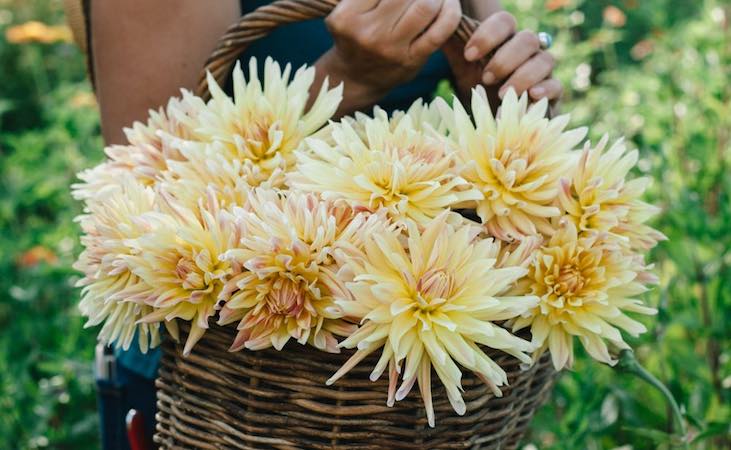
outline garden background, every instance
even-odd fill
[[[731,449],[731,152],[731,5],[729,1],[653,0],[503,0],[506,7],[518,16],[521,27],[552,31],[557,39],[553,50],[560,62],[556,72],[566,89],[563,111],[572,111],[574,125],[592,124],[593,139],[606,131],[613,137],[624,135],[642,152],[638,170],[655,179],[649,199],[664,208],[655,225],[670,238],[652,253],[662,284],[648,294],[648,301],[659,308],[658,316],[645,321],[651,331],[633,342],[639,361],[667,386],[683,408],[692,449]],[[99,448],[92,362],[95,330],[85,330],[77,308],[79,293],[73,286],[78,276],[70,267],[79,250],[79,228],[73,220],[80,208],[68,195],[75,173],[100,161],[102,153],[97,106],[85,74],[83,56],[72,43],[60,0],[0,0],[0,449],[50,448],[90,450]],[[679,443],[668,408],[658,392],[637,378],[580,356],[573,371],[564,373],[548,405],[539,410],[526,441],[526,449],[635,449],[668,448]]]

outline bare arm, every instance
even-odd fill
[[[146,117],[148,109],[162,106],[169,97],[178,95],[180,88],[193,88],[206,59],[225,30],[240,14],[239,3],[235,0],[216,0],[214,8],[209,2],[195,0],[93,0],[91,6],[91,30],[96,88],[101,110],[103,135],[107,144],[124,143],[122,128]]]

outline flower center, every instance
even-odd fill
[[[271,315],[279,315],[291,317],[297,316],[304,309],[306,300],[306,295],[304,291],[298,287],[295,283],[290,280],[281,280],[275,288],[269,292],[265,299],[266,307]]]
[[[567,264],[559,268],[557,267],[558,276],[554,279],[553,288],[556,295],[571,297],[581,292],[586,283],[582,273],[577,267],[571,264]]]
[[[453,289],[454,281],[452,277],[444,271],[439,269],[432,269],[423,274],[416,284],[416,300],[421,310],[426,311],[431,311],[435,309],[440,305],[446,302],[450,295]]]
[[[273,124],[268,120],[261,120],[251,123],[247,123],[245,127],[241,127],[239,134],[243,139],[247,155],[246,156],[255,162],[262,162],[270,159],[275,156],[276,152],[280,149],[275,139],[274,143],[270,138],[270,132],[272,128],[278,128],[277,124]]]
[[[181,257],[176,264],[176,275],[182,282],[183,289],[194,290],[200,290],[205,289],[206,286],[204,278],[200,272],[195,262],[185,257]]]

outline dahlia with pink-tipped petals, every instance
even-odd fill
[[[638,150],[627,151],[624,141],[620,139],[607,148],[608,138],[606,134],[593,149],[587,142],[572,177],[562,178],[558,199],[566,218],[573,221],[580,233],[608,233],[624,245],[634,250],[647,251],[666,238],[662,233],[644,223],[659,212],[659,208],[640,200],[651,180],[645,177],[631,179],[627,176],[638,160]]]
[[[390,384],[388,406],[405,397],[417,381],[431,427],[435,424],[431,395],[431,374],[432,367],[446,389],[449,401],[458,414],[465,414],[466,407],[460,392],[461,371],[458,364],[483,378],[496,395],[500,395],[499,387],[507,383],[506,373],[479,346],[499,349],[527,363],[532,361],[526,353],[534,349],[530,343],[513,335],[496,323],[517,317],[535,306],[538,299],[530,295],[510,296],[505,292],[528,271],[525,267],[495,267],[500,254],[500,243],[492,239],[478,238],[480,227],[472,225],[454,227],[448,223],[446,211],[431,222],[421,232],[415,222],[408,221],[408,238],[404,240],[398,230],[368,235],[360,255],[349,257],[346,264],[352,280],[346,284],[348,295],[338,298],[336,303],[346,315],[360,321],[359,329],[342,342],[339,346],[358,349],[345,365],[326,382],[331,385],[370,354],[380,350],[381,356],[370,378],[376,381],[388,367]],[[400,389],[395,389],[399,376],[403,380]],[[511,255],[504,254],[507,261]]]
[[[333,300],[346,289],[338,275],[341,265],[336,257],[351,253],[360,245],[356,230],[367,228],[373,232],[387,227],[383,217],[359,215],[345,203],[338,204],[321,200],[311,194],[292,192],[285,193],[259,188],[250,193],[246,208],[233,209],[238,231],[242,238],[238,246],[222,255],[222,259],[241,269],[230,278],[220,297],[226,302],[220,314],[220,324],[238,322],[239,331],[231,350],[246,348],[255,350],[272,347],[280,350],[290,339],[330,352],[339,352],[335,335],[349,336],[354,326],[344,321],[343,315]]]
[[[644,264],[640,255],[632,255],[604,232],[580,236],[572,220],[563,220],[558,230],[536,254],[526,276],[518,282],[513,293],[536,295],[540,300],[536,306],[514,320],[513,331],[530,326],[533,342],[538,349],[534,358],[549,350],[556,370],[571,366],[573,362],[573,347],[574,337],[578,337],[582,345],[594,359],[613,365],[616,361],[611,355],[606,342],[619,349],[628,348],[622,337],[621,330],[635,336],[646,331],[645,325],[629,317],[626,313],[655,314],[655,309],[644,305],[639,296],[647,290],[646,284],[656,281]]]
[[[129,245],[129,241],[138,238],[150,231],[151,227],[141,216],[153,210],[155,205],[155,193],[129,174],[119,179],[115,188],[109,192],[104,202],[90,202],[85,209],[85,213],[78,218],[84,234],[80,240],[84,249],[74,265],[75,269],[83,273],[83,278],[76,283],[82,288],[79,309],[88,319],[86,326],[102,325],[98,339],[105,344],[112,344],[125,349],[129,348],[136,333],[138,333],[140,347],[143,352],[159,343],[159,324],[138,323],[139,319],[152,311],[150,306],[124,298],[114,298],[117,293],[133,288],[146,288],[145,282],[133,273],[125,257],[135,253],[135,249]]]
[[[559,192],[559,179],[571,170],[578,156],[572,151],[586,135],[586,128],[566,130],[570,116],[564,115],[550,119],[546,118],[548,103],[546,99],[529,105],[527,93],[518,97],[513,89],[507,90],[497,117],[492,114],[485,90],[480,86],[472,92],[472,115],[468,113],[456,98],[452,108],[442,99],[436,99],[463,168],[460,175],[482,194],[484,198],[471,202],[490,234],[504,241],[510,241],[540,234],[549,235],[553,232],[549,219],[559,216],[561,211],[554,203]]]
[[[446,209],[480,199],[482,195],[457,174],[458,170],[453,152],[444,136],[435,131],[431,125],[417,120],[431,120],[438,127],[436,112],[419,101],[407,113],[397,112],[390,119],[386,112],[376,106],[373,117],[357,113],[356,118],[329,125],[330,135],[327,139],[312,138],[305,140],[305,148],[297,152],[297,171],[288,176],[288,184],[291,188],[318,193],[325,199],[344,200],[354,207],[374,211],[384,208],[391,219],[398,222],[409,219],[423,225]]]
[[[206,202],[201,201],[198,211],[188,209],[163,196],[159,197],[162,203],[158,211],[148,213],[144,218],[153,226],[151,231],[130,242],[137,252],[125,257],[125,261],[132,272],[145,283],[132,286],[116,295],[152,307],[152,311],[139,320],[143,323],[170,322],[184,319],[192,324],[183,352],[186,356],[209,327],[209,319],[214,315],[221,290],[234,268],[230,262],[219,258],[224,253],[237,245],[240,237],[230,214],[220,208],[214,195],[210,191]]]
[[[150,110],[147,123],[135,122],[131,127],[124,130],[128,143],[124,145],[112,145],[105,148],[108,160],[99,165],[81,172],[77,175],[82,182],[72,185],[73,197],[82,200],[97,198],[104,198],[105,193],[117,186],[121,177],[130,174],[145,185],[150,186],[155,184],[166,169],[170,161],[179,161],[184,159],[178,150],[163,136],[171,136],[181,139],[189,139],[195,136],[196,117],[205,107],[204,101],[183,89],[181,97],[174,97],[169,100],[165,108]]]

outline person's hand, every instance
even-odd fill
[[[373,104],[393,88],[414,78],[430,56],[446,43],[457,28],[461,17],[461,8],[459,0],[342,0],[325,20],[334,41],[334,47],[319,59],[316,65],[318,71],[330,77],[331,81],[344,82],[346,94],[341,110],[353,110]]]
[[[563,90],[560,82],[551,76],[556,61],[549,52],[540,48],[540,44],[537,34],[527,30],[516,32],[516,21],[510,13],[500,11],[490,16],[480,24],[464,47],[453,38],[444,49],[455,74],[458,90],[464,97],[476,84],[484,84],[492,100],[502,98],[509,87],[513,87],[519,95],[527,91],[530,98],[535,101],[544,98],[554,101],[559,99]]]

